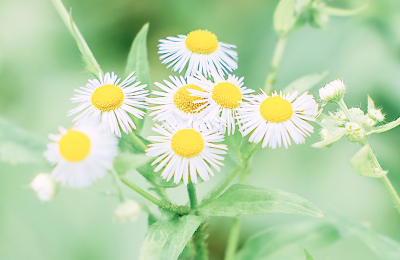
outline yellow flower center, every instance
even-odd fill
[[[267,121],[277,123],[283,122],[289,119],[290,119],[293,114],[292,104],[288,101],[283,99],[279,96],[274,96],[276,97],[270,97],[263,101],[260,107],[260,112],[263,118]]]
[[[192,129],[184,129],[176,132],[173,136],[171,140],[171,146],[173,151],[178,155],[182,157],[188,157],[186,158],[194,157],[200,154],[204,147],[204,141],[200,133]]]
[[[186,37],[185,43],[186,47],[191,51],[195,53],[202,54],[208,54],[214,52],[218,47],[218,41],[216,35],[206,30],[196,30],[189,33],[187,39]]]
[[[69,129],[66,135],[64,135],[58,143],[61,156],[68,161],[73,162],[77,162],[81,161],[86,158],[90,151],[91,145],[90,140],[87,135],[81,132]]]
[[[217,103],[218,104],[225,108],[236,108],[241,104],[237,101],[242,101],[242,95],[238,87],[234,84],[227,82],[223,82],[218,84],[213,88],[212,93],[212,97]]]
[[[104,112],[105,111],[109,111],[114,110],[120,107],[122,104],[124,100],[124,94],[122,90],[122,89],[117,86],[113,85],[103,85],[95,90],[92,96],[91,100],[93,105],[97,108]]]
[[[203,89],[197,86],[192,84],[187,85],[179,88],[176,92],[173,97],[174,104],[182,111],[186,112],[187,113],[197,113],[201,111],[202,110],[196,111],[194,110],[198,109],[201,105],[202,107],[203,103],[193,103],[193,101],[202,100],[205,98],[190,96],[190,94],[187,90],[187,89],[191,89],[201,91],[203,91]]]

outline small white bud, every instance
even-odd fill
[[[51,200],[56,194],[56,184],[54,180],[49,174],[44,173],[40,173],[31,181],[30,186],[37,194],[37,196],[42,202]]]
[[[366,117],[365,122],[364,121],[365,125],[366,125],[370,127],[372,127],[376,125],[376,121],[369,117]]]
[[[336,79],[336,80],[330,82],[323,87],[319,89],[319,95],[321,100],[325,102],[337,102],[341,99],[343,98],[345,91],[346,88],[344,84],[340,79]]]
[[[353,118],[360,117],[364,116],[364,112],[359,108],[357,107],[353,107],[349,109],[349,112],[350,114]]]
[[[354,142],[358,142],[364,140],[365,138],[366,133],[363,127],[357,123],[353,122],[347,122],[346,125],[346,131],[347,131],[346,135],[350,141]]]
[[[332,136],[328,129],[324,128],[323,127],[320,131],[320,135],[322,140],[325,140],[331,138]]]
[[[140,211],[140,206],[136,201],[130,200],[126,200],[125,202],[121,204],[115,209],[114,213],[116,218],[122,222],[132,222],[136,220]]]
[[[341,121],[347,120],[347,117],[345,113],[341,110],[339,110],[339,111],[335,113],[335,115],[338,119],[343,120]]]
[[[379,122],[383,121],[385,118],[380,109],[369,109],[368,112],[369,116],[373,119]]]

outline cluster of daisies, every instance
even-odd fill
[[[206,30],[196,30],[187,34],[160,40],[159,49],[160,59],[177,73],[185,72],[184,76],[171,76],[162,83],[153,83],[159,88],[150,93],[146,85],[136,81],[133,73],[122,81],[113,73],[100,74],[98,79],[89,80],[85,87],[77,89],[72,101],[80,104],[67,114],[76,116],[72,121],[76,124],[70,129],[59,128],[61,134],[48,136],[52,141],[44,155],[52,164],[56,165],[51,174],[56,181],[78,187],[86,187],[113,167],[113,160],[118,151],[117,144],[122,131],[128,133],[137,128],[132,118],[144,119],[147,109],[155,124],[152,129],[157,135],[147,137],[152,143],[146,151],[147,156],[156,157],[152,165],[156,165],[155,172],[162,171],[161,178],[179,183],[182,179],[185,184],[198,182],[198,176],[205,181],[214,175],[213,170],[219,171],[228,148],[223,142],[224,136],[234,134],[236,125],[243,136],[250,135],[249,142],[258,143],[262,142],[262,147],[268,146],[274,148],[283,144],[286,148],[293,142],[300,145],[314,129],[307,121],[314,121],[318,111],[318,105],[312,95],[305,93],[299,96],[298,92],[284,94],[275,92],[267,95],[263,90],[256,95],[244,86],[244,79],[231,74],[237,67],[237,54],[234,45],[219,42],[214,34]]]

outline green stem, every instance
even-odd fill
[[[215,198],[222,193],[225,189],[233,180],[245,167],[249,161],[250,159],[254,154],[261,146],[262,142],[261,142],[256,145],[253,148],[245,157],[240,165],[236,167],[230,176],[226,179],[224,183],[223,183],[213,192],[212,192],[210,196],[204,203]]]
[[[195,215],[197,210],[198,204],[196,190],[194,184],[190,182],[187,186],[188,195],[189,197],[190,207]]]
[[[124,198],[122,190],[121,183],[120,183],[121,181],[118,174],[113,167],[111,170],[111,172],[115,181],[115,185],[116,184],[119,196],[119,198],[120,202],[124,202]]]
[[[240,230],[241,218],[239,217],[234,217],[236,218],[232,218],[231,230],[230,231],[226,249],[225,253],[225,257],[224,260],[233,260],[236,252],[237,245],[238,245]]]
[[[287,36],[285,35],[280,35],[279,39],[275,48],[271,64],[271,67],[268,74],[265,85],[264,90],[268,93],[272,91],[272,87],[275,82],[276,78],[277,70],[281,61],[282,56],[286,45],[287,40]]]
[[[135,133],[131,132],[129,132],[130,135],[134,140],[135,141],[139,144],[144,151],[149,147],[143,143],[141,139],[139,139]]]
[[[341,100],[337,102],[337,105],[340,107],[347,117],[349,121],[353,121],[353,119],[346,104],[343,99],[344,98],[340,99]]]
[[[140,195],[149,201],[161,208],[167,210],[175,212],[178,214],[182,215],[189,214],[190,212],[188,208],[186,207],[177,206],[171,203],[160,200],[155,197],[142,189],[138,186],[129,180],[124,176],[121,176],[121,181]]]
[[[392,185],[390,181],[387,176],[386,174],[385,176],[384,176],[380,178],[389,194],[397,209],[400,214],[400,199],[396,191]]]

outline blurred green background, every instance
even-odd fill
[[[160,81],[172,73],[159,62],[157,51],[158,39],[187,33],[195,29],[208,29],[215,33],[219,40],[236,45],[239,57],[239,68],[234,74],[245,77],[247,87],[257,89],[263,86],[277,38],[272,26],[272,16],[278,0],[212,0],[198,1],[176,0],[150,0],[146,1],[128,0],[64,0],[67,9],[72,7],[75,21],[104,71],[113,71],[122,75],[131,43],[138,30],[146,23],[150,22],[148,44],[151,82]],[[12,166],[2,163],[0,167],[0,260],[11,260],[67,260],[111,259],[115,260],[136,259],[147,228],[147,216],[143,213],[135,223],[123,224],[113,221],[113,210],[118,204],[118,200],[86,191],[63,188],[54,201],[42,204],[26,186],[39,171],[31,166]],[[0,0],[0,117],[12,122],[44,137],[49,133],[56,133],[58,125],[71,126],[71,118],[66,118],[66,112],[76,106],[70,102],[74,89],[84,85],[91,76],[86,72],[74,41],[49,0],[45,1],[17,0]],[[400,116],[400,84],[398,79],[400,72],[400,0],[373,0],[367,10],[354,17],[331,17],[328,31],[314,29],[307,26],[291,34],[278,73],[276,89],[282,88],[292,81],[304,75],[330,70],[325,82],[341,77],[348,86],[347,105],[365,108],[368,93],[387,116],[388,121]],[[254,156],[249,184],[265,187],[277,188],[300,195],[313,203],[325,213],[327,219],[335,212],[358,222],[368,222],[373,229],[400,242],[400,218],[382,184],[376,179],[360,177],[350,166],[350,159],[359,147],[344,140],[324,150],[311,149],[310,144],[320,139],[315,133],[304,145],[294,145],[288,149],[263,149]],[[400,138],[400,127],[389,132],[371,137],[371,144],[396,189],[400,191]],[[329,247],[313,253],[315,259],[366,260],[379,259],[357,237],[349,236]],[[285,216],[256,216],[243,218],[241,244],[249,236],[263,229],[295,222],[313,220],[307,217]],[[222,259],[230,221],[222,218],[209,220],[209,248],[212,259]],[[197,185],[200,198],[221,182],[232,167],[227,167],[208,182]],[[368,0],[330,0],[327,5],[343,8],[353,8],[363,5]],[[94,184],[93,189],[115,191],[111,175]],[[168,192],[177,203],[187,203],[184,186]],[[149,186],[141,175],[131,172],[128,177],[143,187]],[[125,189],[127,196],[139,201],[146,202],[132,191]],[[317,95],[318,88],[310,90]],[[146,132],[151,124],[147,121]]]

